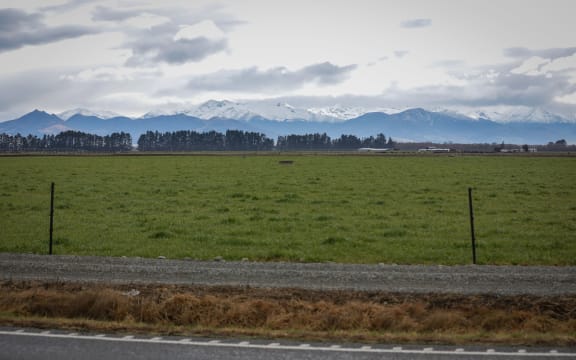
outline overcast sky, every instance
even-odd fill
[[[78,107],[116,111],[125,115],[138,116],[152,109],[198,103],[211,99],[249,100],[254,99],[281,99],[295,106],[315,107],[333,105],[375,107],[434,107],[482,109],[521,105],[537,106],[574,116],[576,111],[576,2],[572,0],[348,0],[315,1],[307,0],[162,0],[0,0],[0,120],[15,118],[36,108],[55,113]]]

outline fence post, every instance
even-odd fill
[[[49,238],[49,255],[53,255],[53,229],[54,209],[54,198],[55,184],[53,181],[51,184],[51,190],[50,211],[50,217]]]
[[[475,237],[474,220],[473,204],[472,195],[472,188],[469,187],[468,190],[469,209],[470,219],[471,239],[472,247],[472,256],[473,264],[476,265],[476,241]]]

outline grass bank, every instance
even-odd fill
[[[5,281],[0,284],[0,324],[82,330],[181,335],[244,336],[321,340],[356,341],[361,342],[471,344],[475,343],[571,346],[576,345],[576,296],[562,296],[558,297],[424,294],[398,294],[379,292],[319,291],[295,289],[267,289],[249,288],[151,285],[123,286]]]
[[[273,156],[178,156],[0,157],[0,251],[46,253],[48,248],[49,191],[52,180],[56,183],[54,251],[58,254],[212,259],[219,256],[229,260],[283,261],[422,264],[462,264],[470,262],[467,187],[474,187],[479,264],[576,265],[576,242],[572,241],[576,228],[576,157],[476,156],[337,156],[282,154]],[[283,160],[292,160],[293,164],[279,164]]]

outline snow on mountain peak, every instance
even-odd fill
[[[337,105],[332,106],[313,108],[309,108],[308,111],[318,115],[326,118],[330,118],[340,120],[347,120],[351,119],[356,118],[370,112],[381,112],[390,115],[402,112],[407,109],[389,108],[384,107],[372,108],[356,107],[352,107]]]
[[[477,112],[485,115],[484,118],[499,122],[532,122],[543,123],[566,122],[566,119],[559,115],[548,111],[540,107],[515,107],[499,111],[485,112]]]
[[[194,106],[185,111],[185,114],[203,119],[220,118],[224,118],[246,120],[256,115],[247,108],[246,104],[233,102],[226,100],[210,100],[198,106]]]
[[[57,114],[60,119],[65,120],[65,121],[76,115],[90,116],[94,116],[103,119],[108,119],[113,118],[119,116],[119,115],[113,112],[109,111],[96,111],[83,108],[78,108],[70,110]]]
[[[217,118],[223,118],[248,121],[259,118],[282,121],[289,120],[326,121],[332,122],[353,119],[370,112],[379,112],[391,115],[403,112],[414,108],[399,108],[373,107],[369,108],[335,105],[320,107],[301,108],[278,100],[263,100],[240,102],[225,100],[210,100],[201,104],[175,107],[167,107],[149,112],[142,118],[148,118],[161,115],[168,115],[183,114],[206,120]],[[460,119],[477,120],[489,120],[499,122],[537,122],[541,123],[562,122],[568,122],[576,120],[558,115],[541,108],[519,107],[504,107],[473,110],[442,108],[424,109],[428,111]]]
[[[179,109],[172,109],[168,111],[159,110],[151,111],[142,117],[147,118],[160,115],[184,114],[206,120],[214,118],[224,118],[240,120],[249,120],[260,117],[272,120],[326,120],[325,118],[317,116],[316,114],[305,109],[301,109],[284,102],[277,102],[265,101],[245,103],[246,102],[235,102],[227,100],[210,100],[198,105],[194,105]]]

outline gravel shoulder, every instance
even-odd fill
[[[576,267],[522,266],[434,266],[412,265],[366,265],[321,263],[275,263],[206,261],[130,258],[22,254],[0,253],[0,280],[29,280],[86,282],[124,284],[159,284],[241,286],[275,288],[295,288],[325,290],[351,290],[420,293],[486,294],[513,295],[559,295],[576,294]]]

